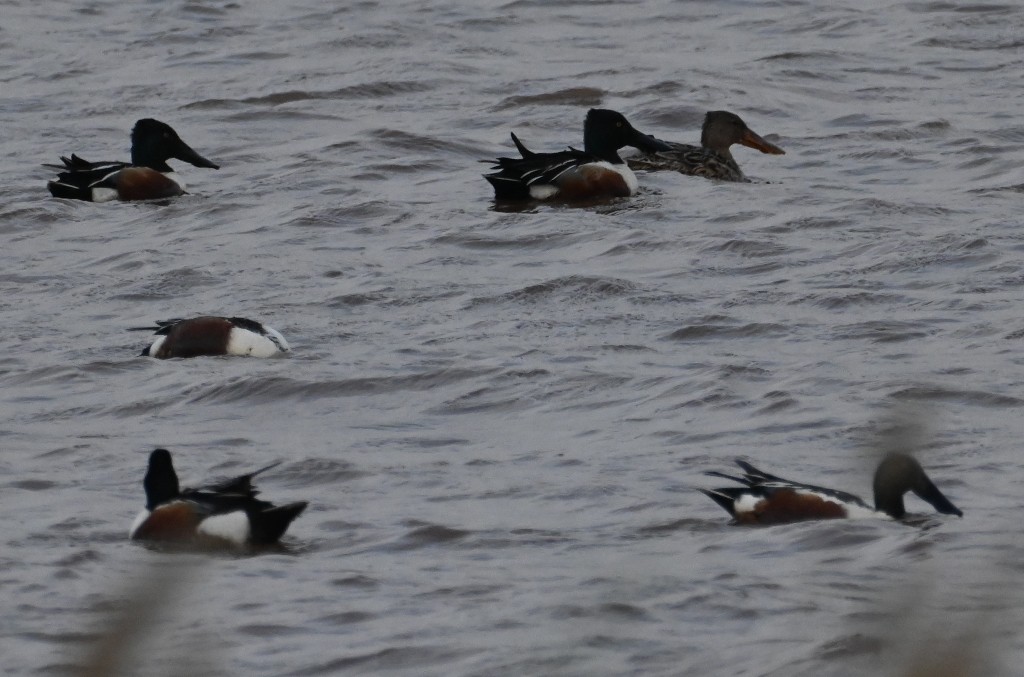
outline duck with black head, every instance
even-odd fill
[[[246,546],[274,544],[281,538],[289,526],[308,506],[305,500],[281,506],[256,498],[258,492],[253,485],[253,479],[258,475],[277,466],[280,462],[273,463],[253,472],[196,489],[181,489],[169,450],[158,448],[151,452],[143,483],[146,495],[146,505],[136,518],[129,531],[129,539],[181,544]]]
[[[901,519],[905,517],[904,494],[911,492],[934,507],[940,513],[962,517],[962,512],[940,491],[913,457],[902,453],[893,453],[885,457],[878,465],[873,479],[874,507],[870,506],[857,496],[843,491],[791,481],[762,471],[742,460],[735,461],[746,474],[735,476],[711,470],[707,475],[735,481],[743,486],[699,490],[729,512],[737,524],[778,524],[808,520],[850,518],[882,518]]]
[[[185,193],[185,185],[167,162],[170,158],[177,159],[197,167],[219,169],[218,165],[200,155],[184,142],[173,128],[161,121],[146,118],[137,121],[131,133],[131,162],[89,162],[74,154],[69,157],[61,157],[62,165],[45,165],[61,171],[56,179],[49,182],[46,187],[54,197],[95,202],[145,200],[174,197]]]
[[[627,145],[646,152],[669,151],[670,146],[636,130],[620,112],[604,109],[591,109],[586,116],[584,127],[584,147],[582,151],[574,148],[552,153],[540,153],[529,151],[512,132],[512,140],[522,157],[518,158],[500,157],[493,161],[496,172],[483,176],[494,187],[496,200],[558,200],[571,201],[633,196],[637,191],[639,185],[636,177],[617,152]]]

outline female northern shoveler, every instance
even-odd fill
[[[784,150],[768,142],[748,128],[740,117],[728,111],[711,111],[706,114],[702,129],[701,147],[669,142],[670,150],[645,154],[627,159],[632,169],[659,170],[672,170],[685,174],[730,181],[747,181],[730,151],[731,145],[738,143],[761,151],[767,154],[785,154]]]
[[[290,347],[282,335],[271,327],[249,319],[234,317],[205,316],[189,319],[172,319],[157,322],[157,327],[137,327],[132,330],[154,330],[158,337],[142,351],[141,356],[160,358],[231,355],[236,356],[269,357],[279,353],[290,351]]]
[[[64,165],[46,165],[61,171],[56,179],[46,185],[54,197],[100,202],[115,200],[141,200],[174,197],[185,193],[185,186],[166,161],[173,158],[201,167],[219,169],[218,165],[202,157],[181,140],[177,133],[168,124],[152,119],[137,120],[132,132],[131,162],[89,162],[73,154],[70,158],[60,157]]]
[[[145,509],[136,518],[129,532],[129,539],[207,545],[265,545],[277,542],[290,524],[309,504],[304,501],[279,506],[256,498],[258,492],[251,483],[255,476],[280,464],[275,463],[254,472],[199,489],[180,489],[169,451],[165,449],[155,449],[150,455],[144,486],[147,500]]]
[[[587,115],[584,127],[584,151],[571,148],[557,153],[536,153],[527,149],[513,133],[512,138],[522,158],[499,157],[494,161],[497,172],[484,175],[494,188],[497,200],[544,200],[554,198],[570,200],[611,197],[624,197],[634,195],[639,185],[634,174],[618,155],[618,149],[628,145],[645,152],[668,151],[668,145],[638,131],[619,112],[592,108]]]
[[[705,474],[739,482],[746,486],[700,490],[729,512],[739,524],[776,524],[819,519],[874,517],[902,518],[905,514],[903,495],[910,491],[933,506],[940,513],[962,516],[962,512],[951,503],[930,480],[918,462],[907,454],[891,454],[882,460],[876,471],[873,484],[875,504],[873,509],[858,497],[848,493],[826,488],[794,482],[764,472],[741,460],[735,462],[746,472],[742,478],[714,471]]]

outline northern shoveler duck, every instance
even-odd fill
[[[904,493],[910,491],[933,506],[939,513],[962,516],[962,512],[947,499],[929,478],[916,460],[905,454],[891,454],[881,461],[875,473],[873,484],[875,505],[873,509],[857,496],[841,491],[791,481],[764,472],[741,460],[735,461],[745,473],[742,478],[710,470],[707,474],[735,481],[746,486],[700,490],[729,512],[739,524],[777,524],[820,519],[879,517],[901,519],[906,513],[903,500]]]
[[[731,153],[730,147],[737,143],[759,150],[763,153],[780,155],[786,153],[783,149],[767,141],[751,130],[739,116],[727,111],[711,111],[706,114],[702,129],[701,146],[697,146],[668,142],[669,150],[640,155],[628,159],[628,163],[633,169],[656,170],[671,170],[685,174],[729,181],[747,181]]]
[[[143,482],[147,500],[145,509],[137,516],[129,532],[129,539],[200,545],[266,545],[278,542],[292,521],[302,513],[309,503],[302,501],[280,506],[256,498],[258,492],[252,484],[253,478],[279,464],[275,463],[250,473],[198,489],[180,489],[169,450],[159,448],[151,452],[147,471]]]
[[[645,152],[668,151],[670,146],[636,130],[621,113],[603,109],[591,109],[587,114],[584,127],[584,151],[573,148],[553,153],[536,153],[527,149],[513,133],[511,137],[522,158],[499,157],[493,163],[497,172],[483,175],[494,188],[497,200],[545,200],[554,198],[568,200],[631,196],[636,193],[638,183],[635,175],[618,155],[618,150],[628,145]]]
[[[61,158],[63,165],[45,165],[60,170],[58,178],[46,184],[50,192],[55,197],[97,202],[116,200],[142,200],[174,197],[185,193],[185,186],[166,161],[172,158],[187,162],[197,167],[219,169],[218,165],[200,155],[187,145],[169,125],[153,119],[142,119],[137,121],[132,131],[131,162],[89,162],[75,155]]]
[[[290,347],[282,335],[274,329],[257,321],[236,317],[205,316],[189,319],[174,319],[158,321],[156,327],[136,327],[131,330],[155,331],[157,338],[141,352],[141,356],[161,358],[232,355],[237,356],[267,357],[290,351]]]

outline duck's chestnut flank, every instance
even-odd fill
[[[146,495],[146,505],[130,527],[130,539],[182,544],[213,545],[267,545],[278,541],[294,519],[304,511],[309,503],[301,501],[279,506],[256,498],[258,492],[253,485],[254,477],[280,464],[275,463],[250,473],[197,489],[181,489],[168,449],[159,448],[151,452],[147,470],[143,483]]]
[[[630,196],[636,193],[638,186],[636,177],[618,154],[619,149],[628,145],[647,152],[671,149],[668,145],[636,130],[620,112],[602,109],[591,109],[587,115],[584,127],[584,151],[571,148],[557,153],[537,153],[529,150],[513,132],[512,139],[521,156],[517,158],[500,157],[493,161],[496,171],[483,176],[494,187],[496,200],[574,200]]]
[[[888,456],[879,463],[874,476],[874,508],[855,495],[823,487],[796,482],[766,473],[741,460],[735,461],[745,473],[741,477],[714,471],[705,474],[734,481],[744,486],[700,490],[729,512],[739,524],[778,524],[805,520],[872,517],[902,518],[906,513],[902,497],[909,491],[929,503],[940,513],[962,516],[962,512],[937,488],[917,461],[908,455],[896,453]]]

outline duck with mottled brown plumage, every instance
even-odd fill
[[[783,149],[767,141],[751,130],[739,116],[727,111],[711,111],[706,114],[702,129],[701,145],[697,146],[668,142],[670,150],[647,153],[627,158],[627,163],[633,170],[669,170],[691,175],[727,181],[743,182],[747,180],[730,151],[731,145],[740,144],[770,154],[780,155],[786,153]]]

